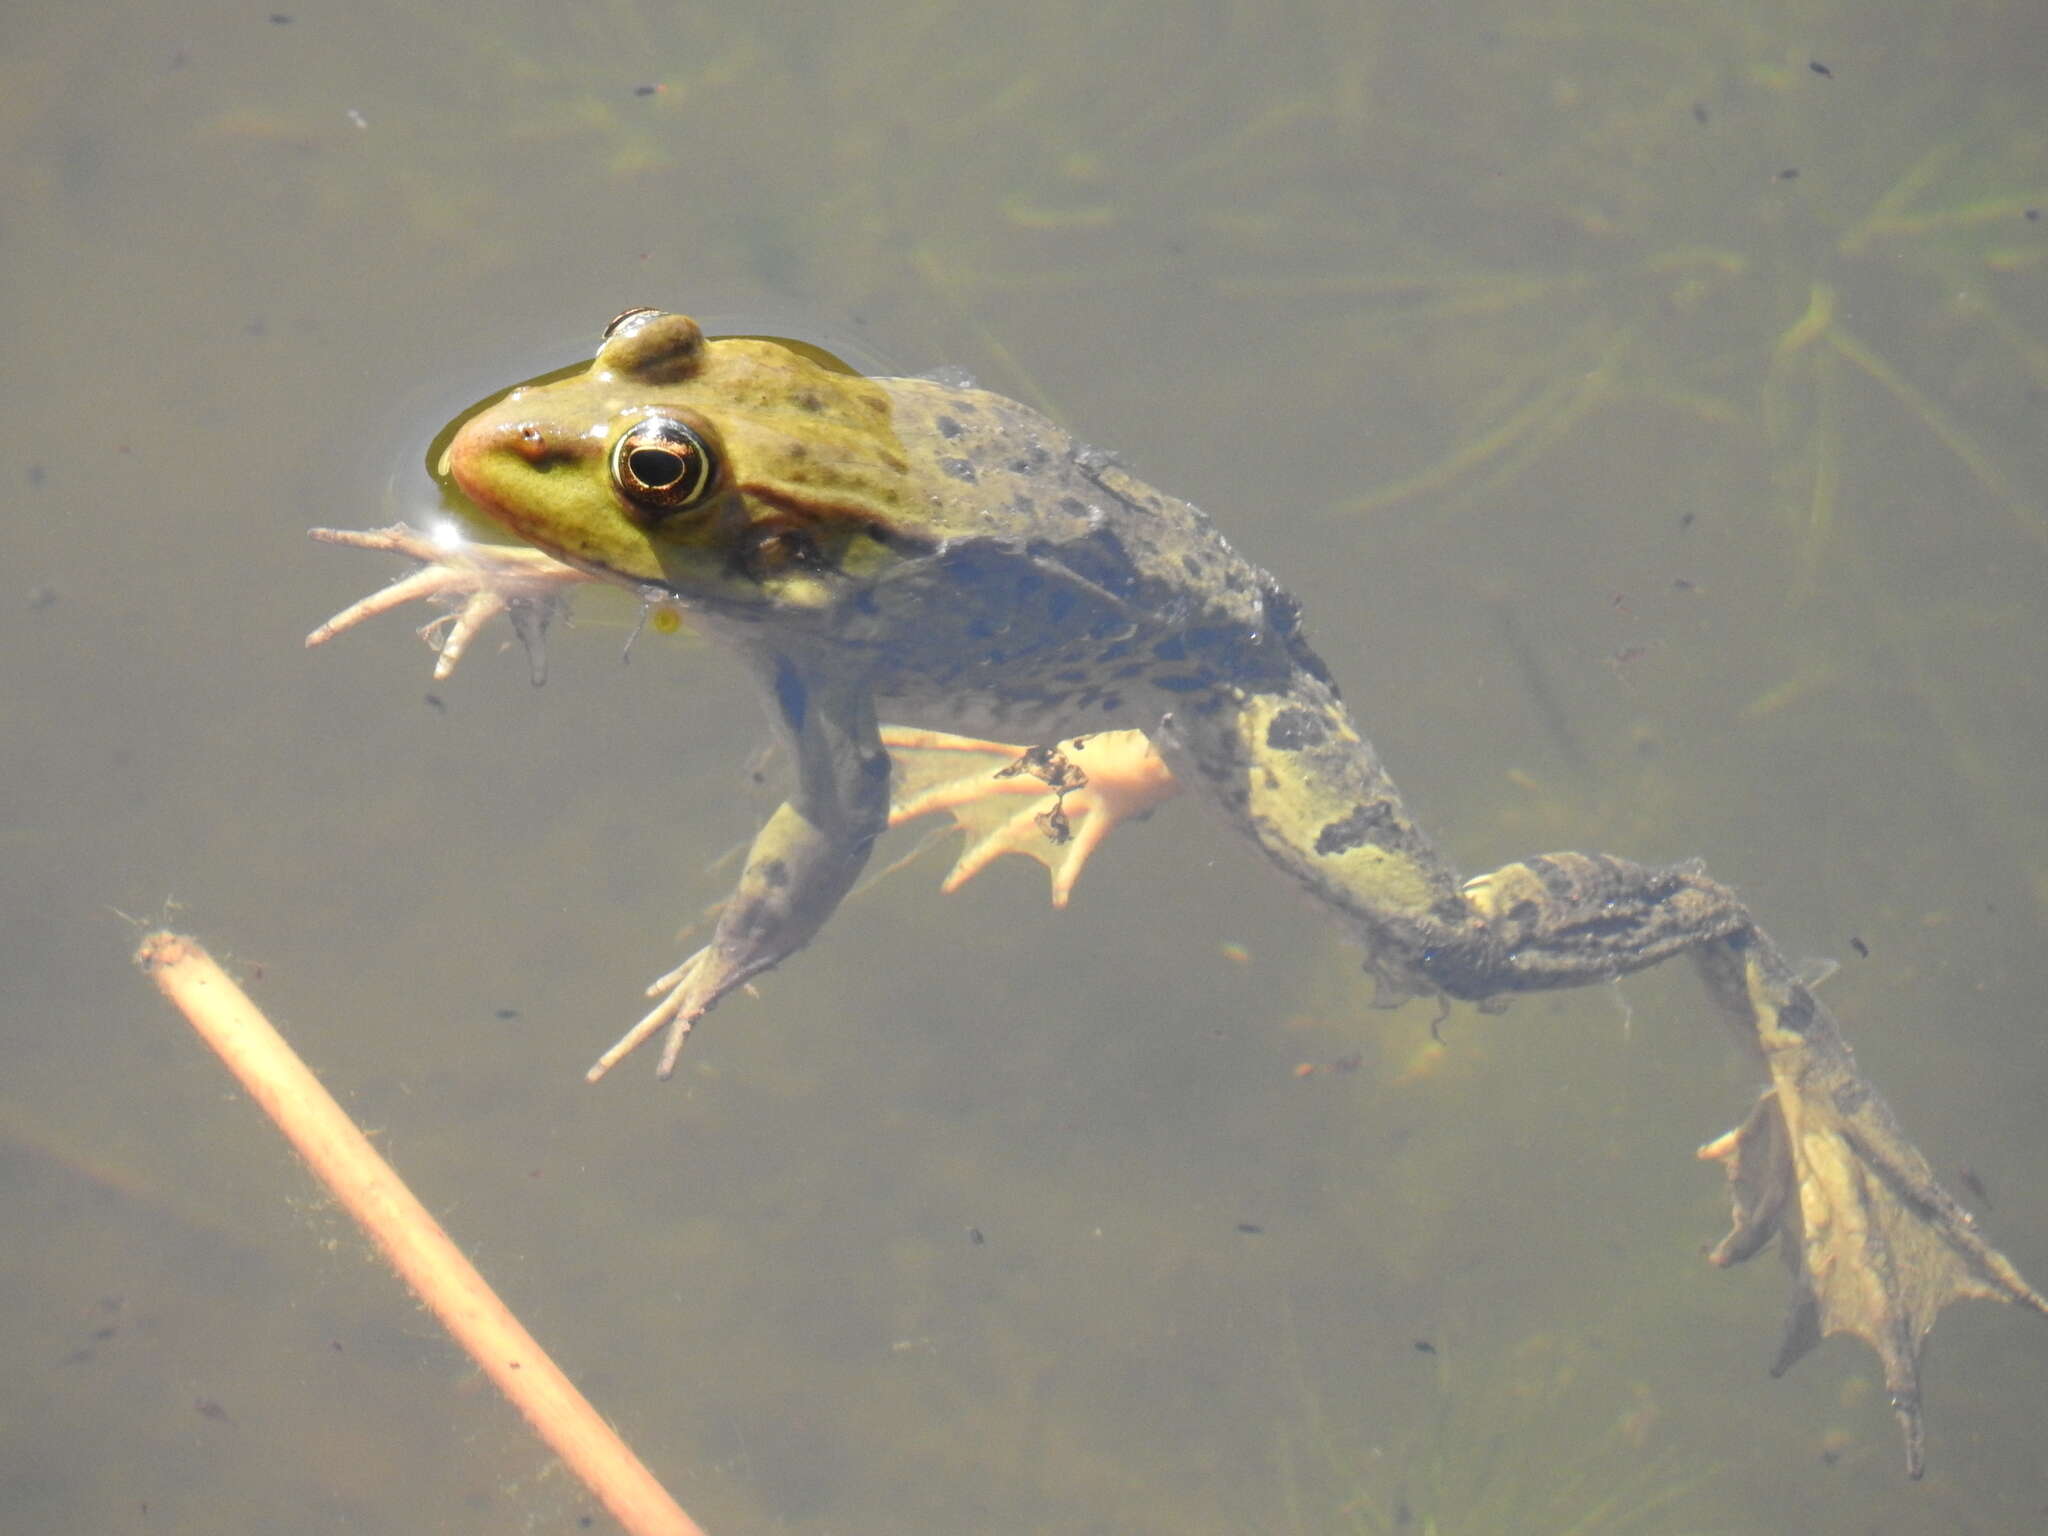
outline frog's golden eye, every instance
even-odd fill
[[[685,422],[670,416],[651,416],[633,425],[616,440],[610,452],[610,475],[616,491],[631,507],[658,519],[697,506],[715,490],[719,475],[719,458],[704,435]]]

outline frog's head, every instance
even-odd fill
[[[689,602],[741,609],[822,607],[878,577],[923,543],[917,523],[919,498],[892,425],[890,398],[873,380],[836,370],[780,343],[756,338],[707,339],[693,318],[640,308],[613,320],[589,369],[516,388],[463,422],[449,443],[444,465],[459,487],[492,521],[572,565],[605,576],[666,588]]]

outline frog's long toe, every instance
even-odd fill
[[[414,572],[355,602],[334,615],[307,635],[305,645],[309,648],[317,647],[370,619],[417,599],[433,599],[462,588],[468,583],[465,574],[444,566],[430,566]],[[317,534],[329,530],[313,530]]]
[[[472,594],[458,611],[440,616],[419,629],[420,636],[439,654],[433,675],[436,681],[443,681],[451,674],[465,653],[472,638],[500,614],[508,612],[512,604],[497,591],[480,591]],[[536,641],[527,645],[537,685],[545,680],[544,652]]]

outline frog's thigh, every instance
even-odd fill
[[[1321,897],[1377,933],[1426,921],[1448,923],[1462,916],[1452,872],[1413,820],[1376,755],[1327,686],[1305,674],[1294,676],[1284,691],[1241,694],[1227,707],[1176,711],[1162,735],[1190,769],[1214,787],[1226,806],[1274,862]]]

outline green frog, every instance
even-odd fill
[[[648,990],[657,1005],[590,1070],[593,1079],[645,1038],[668,1032],[658,1071],[670,1073],[689,1030],[722,998],[809,943],[855,882],[892,815],[892,752],[965,744],[958,731],[1022,742],[1001,776],[964,776],[895,814],[1021,791],[1043,804],[973,849],[955,880],[999,852],[1065,838],[1057,897],[1110,827],[1179,789],[1202,797],[1362,942],[1383,1004],[1421,995],[1497,1008],[1518,992],[1600,983],[1684,953],[1718,1008],[1763,1060],[1770,1083],[1741,1124],[1700,1151],[1725,1164],[1735,1219],[1710,1259],[1738,1263],[1777,1239],[1794,1279],[1794,1304],[1774,1372],[1830,1333],[1856,1333],[1879,1353],[1913,1477],[1923,1469],[1917,1361],[1939,1308],[1960,1297],[2000,1298],[2048,1315],[2048,1303],[1978,1231],[1860,1073],[1810,974],[1788,962],[1735,896],[1694,862],[1658,868],[1603,854],[1550,853],[1462,880],[1419,827],[1305,636],[1296,602],[1189,503],[1150,486],[1033,409],[953,379],[865,377],[774,339],[708,338],[689,316],[641,308],[611,322],[589,367],[513,389],[455,428],[442,467],[471,504],[524,546],[465,545],[404,527],[315,537],[414,557],[420,569],[315,630],[309,645],[419,597],[458,605],[436,628],[444,677],[482,626],[507,614],[538,664],[541,632],[566,588],[608,582],[683,613],[752,672],[792,766],[793,788],[758,833],[708,942]],[[945,736],[882,728],[881,711]]]

